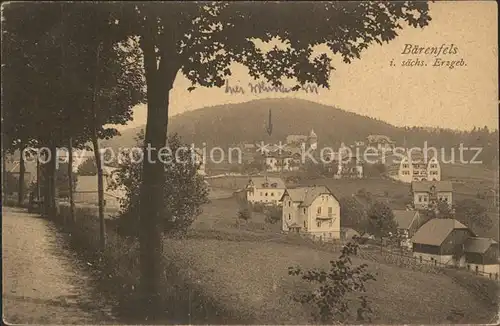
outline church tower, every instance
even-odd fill
[[[310,133],[308,138],[309,142],[309,146],[314,150],[317,148],[317,144],[318,138],[316,134],[313,129],[312,129]]]

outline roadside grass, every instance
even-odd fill
[[[65,205],[59,205],[59,217],[55,220],[66,233],[69,246],[76,252],[81,264],[87,266],[92,275],[92,280],[95,284],[95,290],[107,296],[108,301],[114,302],[113,314],[118,317],[120,321],[127,323],[135,323],[140,321],[141,302],[137,292],[139,285],[140,274],[139,263],[139,246],[137,241],[120,236],[116,231],[116,222],[112,220],[106,220],[106,249],[101,251],[99,243],[99,223],[94,208],[76,207],[75,221],[69,221],[69,207]],[[161,291],[164,309],[162,313],[163,319],[159,322],[167,324],[233,324],[250,323],[245,316],[235,314],[224,307],[215,305],[211,297],[206,297],[196,288],[195,284],[191,284],[165,259],[162,263],[164,268]]]

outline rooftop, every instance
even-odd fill
[[[286,188],[285,182],[280,178],[274,177],[268,177],[262,176],[264,177],[251,177],[250,181],[255,187],[260,188],[275,188],[282,189]]]
[[[326,186],[310,186],[308,187],[301,187],[297,188],[287,189],[285,193],[289,193],[288,194],[294,202],[299,202],[301,206],[310,206],[317,197],[322,194],[327,194],[334,195]]]
[[[435,218],[430,220],[421,227],[418,230],[412,238],[412,242],[416,243],[436,246],[440,246],[446,238],[453,230],[458,229],[463,229],[468,230],[472,233],[468,227],[458,221],[454,219],[445,219]]]
[[[411,187],[412,191],[417,192],[431,192],[431,187],[433,187],[434,186],[436,191],[439,192],[452,192],[453,190],[453,186],[451,181],[420,181],[416,182],[411,182]]]
[[[480,253],[480,254],[484,253],[489,249],[491,245],[495,244],[499,244],[496,241],[490,238],[474,237],[470,237],[464,244],[464,251],[468,253]]]

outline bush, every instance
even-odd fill
[[[341,256],[335,261],[330,261],[331,266],[329,271],[318,270],[316,269],[304,272],[300,267],[289,267],[289,275],[299,276],[304,280],[321,286],[314,291],[297,296],[293,299],[301,303],[312,305],[316,307],[313,317],[318,321],[325,323],[346,323],[351,314],[350,309],[353,307],[352,302],[348,297],[349,293],[353,292],[357,292],[361,293],[366,292],[365,283],[370,280],[375,280],[375,277],[367,271],[367,265],[363,264],[355,267],[352,266],[351,255],[356,255],[359,247],[356,243],[348,243],[343,247]],[[363,295],[359,297],[359,304],[357,310],[357,321],[362,322],[366,321],[371,323],[371,316],[373,312],[367,297]]]
[[[265,219],[266,223],[273,224],[275,224],[281,221],[282,217],[282,208],[280,207],[269,207],[266,211],[266,215]]]
[[[251,211],[249,208],[241,208],[238,212],[238,218],[243,220],[248,221],[250,219],[251,219],[252,212]]]
[[[253,203],[251,206],[251,210],[254,212],[259,213],[263,213],[265,211],[266,207],[263,203]]]

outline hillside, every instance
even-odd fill
[[[301,99],[263,99],[241,103],[213,106],[187,112],[171,117],[169,124],[169,133],[178,133],[186,143],[192,143],[201,147],[205,142],[208,148],[216,146],[224,148],[240,142],[256,142],[261,140],[277,142],[284,141],[288,134],[309,134],[312,128],[317,133],[320,146],[329,146],[338,147],[342,141],[349,145],[358,140],[365,140],[369,134],[384,134],[396,141],[398,146],[402,145],[423,147],[425,141],[431,146],[444,147],[448,155],[450,147],[457,147],[461,143],[470,146],[480,146],[484,148],[482,155],[483,161],[488,165],[497,154],[496,143],[497,132],[493,133],[481,131],[474,133],[466,133],[442,129],[419,127],[406,128],[394,126],[388,123],[333,107]],[[115,137],[104,144],[113,148],[135,146],[134,138],[142,128],[138,127],[123,131],[121,136]],[[265,132],[270,108],[272,112],[273,133],[270,137]]]

